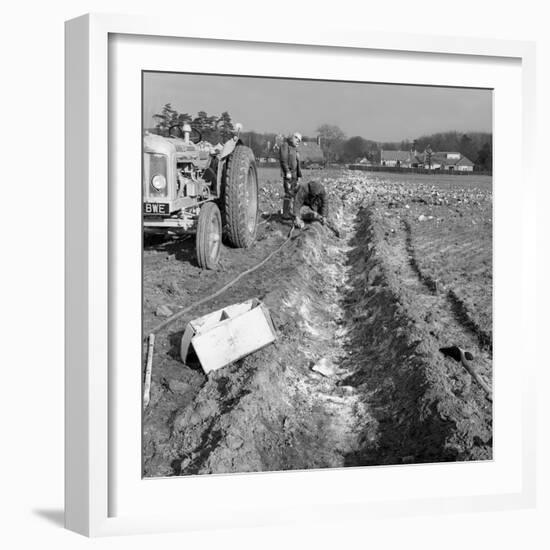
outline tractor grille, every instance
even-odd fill
[[[167,170],[167,158],[165,155],[153,153],[145,153],[144,170],[144,197],[148,198],[167,197],[168,193]],[[152,184],[153,178],[158,175],[163,176],[166,183],[164,189],[156,189]]]

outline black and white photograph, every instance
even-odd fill
[[[363,3],[343,0],[336,5],[282,0],[264,5],[251,0],[195,2],[121,0],[48,3],[24,0],[7,5],[2,18],[5,194],[28,199],[4,203],[3,352],[3,547],[66,550],[117,548],[148,550],[155,546],[205,550],[355,549],[368,546],[403,550],[550,549],[549,400],[543,395],[550,382],[545,342],[550,330],[549,184],[545,165],[550,114],[550,44],[545,4],[528,0],[512,11],[496,1]]]
[[[142,75],[142,298],[143,366],[142,474],[145,478],[493,460],[493,89],[144,71]]]

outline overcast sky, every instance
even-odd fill
[[[365,138],[380,141],[399,141],[441,131],[492,131],[492,92],[488,90],[360,83],[337,82],[165,73],[146,73],[144,77],[144,127],[154,127],[152,115],[160,111],[164,103],[169,103],[180,112],[186,112],[194,116],[201,109],[214,116],[228,110],[234,122],[241,122],[246,130],[287,134],[296,131],[314,137],[318,126],[324,123],[336,124],[350,137],[359,135]]]

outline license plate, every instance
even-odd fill
[[[165,203],[144,203],[143,208],[144,206],[144,213],[146,214],[169,215],[170,211],[169,210],[169,204]]]

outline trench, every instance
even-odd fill
[[[408,249],[406,232],[399,231],[399,222],[384,217],[373,206],[359,211],[357,223],[358,229],[352,240],[350,286],[346,299],[351,305],[347,312],[350,330],[349,353],[346,360],[352,373],[344,382],[355,387],[362,397],[372,422],[357,426],[357,450],[346,457],[346,465],[398,464],[487,459],[492,457],[492,408],[480,389],[473,384],[461,366],[442,357],[439,348],[455,342],[475,352],[484,373],[489,372],[490,358],[477,345],[477,340],[454,315],[445,297],[438,294],[415,267]]]
[[[481,459],[492,458],[491,407],[460,367],[443,358],[437,349],[443,344],[428,315],[434,308],[434,294],[411,265],[405,233],[387,233],[388,223],[378,214],[375,203],[365,198],[344,203],[333,196],[334,218],[340,229],[345,231],[346,239],[338,239],[320,224],[312,224],[281,254],[275,270],[263,275],[277,278],[260,296],[272,314],[279,336],[274,344],[211,374],[189,404],[172,412],[165,436],[151,444],[144,466],[144,476],[212,474]],[[466,330],[440,306],[446,324],[444,332]]]

